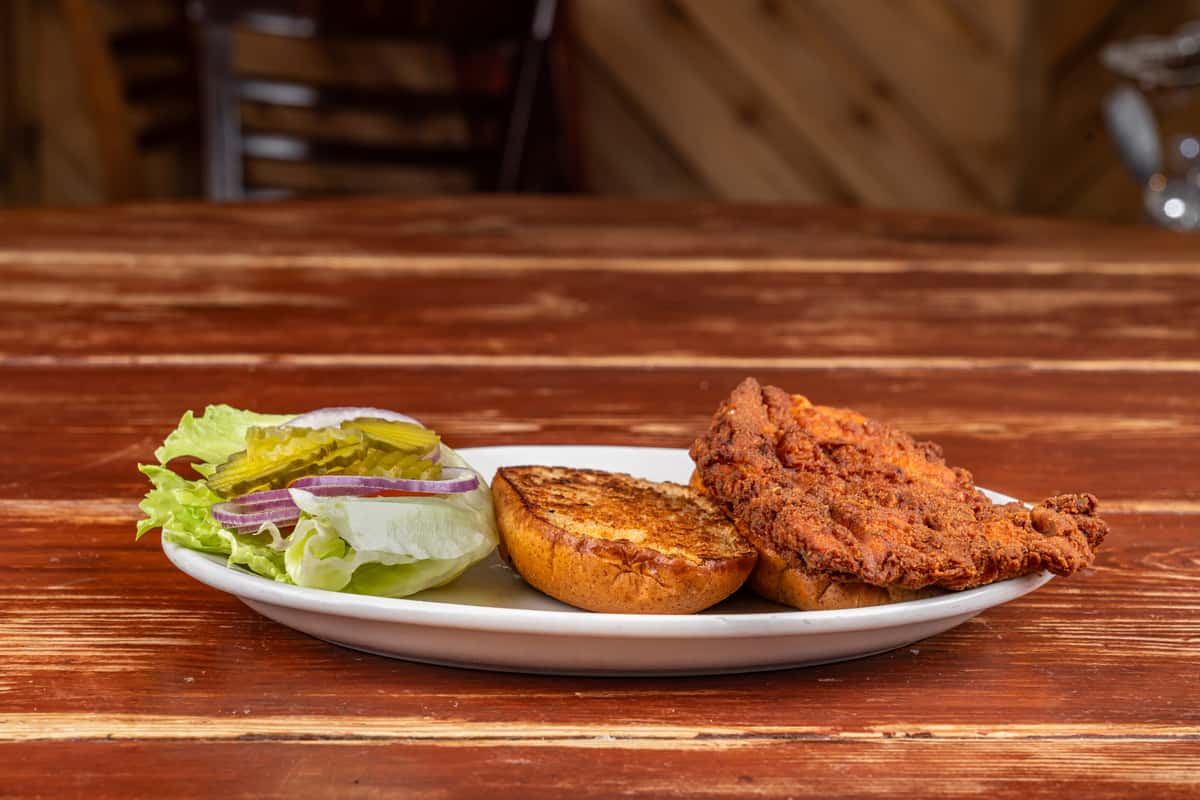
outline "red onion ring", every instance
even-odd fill
[[[240,506],[244,511],[263,510],[278,504],[285,504],[294,506],[288,488],[273,490],[266,490],[250,493],[233,499],[221,505]],[[342,491],[344,487],[336,485],[314,487],[308,490],[314,494],[324,496],[335,496],[340,494],[353,495],[358,493]]]
[[[234,502],[221,503],[213,506],[211,510],[214,519],[223,526],[229,527],[238,532],[256,531],[262,524],[273,523],[280,526],[294,524],[299,517],[299,510],[289,499],[285,502],[278,502],[248,508],[240,507]]]
[[[301,478],[291,484],[292,488],[311,490],[315,488],[320,489],[337,488],[343,490],[344,494],[363,493],[377,491],[401,491],[427,493],[461,493],[476,489],[479,485],[478,479],[472,471],[462,468],[444,467],[442,473],[450,476],[441,480],[400,479],[368,476],[336,475],[324,475]]]
[[[340,475],[311,476],[296,480],[291,486],[321,496],[359,496],[382,491],[399,491],[444,494],[461,493],[479,488],[478,478],[471,470],[457,467],[443,467],[443,474],[450,476],[441,480],[398,479],[372,476]],[[212,506],[211,513],[217,522],[238,532],[254,532],[264,523],[272,523],[282,527],[293,525],[298,520],[300,511],[292,500],[288,489],[258,491]]]
[[[370,407],[329,407],[311,411],[300,415],[282,424],[283,427],[327,428],[338,426],[343,422],[364,417],[411,423],[421,427],[425,427],[420,421],[410,416],[390,410]]]
[[[291,502],[290,495],[286,489],[267,490],[250,493],[233,499],[220,505],[235,505],[248,509],[261,506],[267,506],[277,502],[284,501]]]

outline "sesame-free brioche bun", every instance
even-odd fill
[[[525,466],[500,468],[491,485],[501,542],[500,554],[528,583],[553,598],[583,609],[607,613],[682,614],[696,613],[725,599],[744,583],[757,561],[756,550],[709,499],[680,484],[651,482],[624,474],[554,467]]]

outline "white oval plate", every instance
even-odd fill
[[[472,668],[537,673],[596,675],[663,675],[708,674],[778,669],[846,660],[895,649],[952,628],[987,609],[1020,597],[1050,580],[1050,573],[1029,575],[970,590],[912,602],[849,610],[802,612],[759,600],[745,591],[706,612],[692,616],[603,614],[580,611],[533,590],[494,555],[449,585],[400,600],[309,589],[278,583],[239,568],[229,569],[222,558],[163,542],[163,549],[176,567],[204,584],[235,595],[260,614],[295,629],[339,645],[401,659]],[[463,449],[458,452],[483,474],[491,477],[499,466],[530,464],[579,467],[626,472],[653,480],[687,482],[693,466],[685,450],[610,446],[512,446]],[[1009,497],[984,490],[994,502],[1011,502]]]

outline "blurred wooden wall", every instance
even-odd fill
[[[1130,221],[1140,220],[1138,191],[1120,165],[1100,121],[1100,100],[1114,82],[1097,60],[1103,44],[1143,33],[1163,34],[1200,15],[1200,0],[567,0],[588,185],[598,193],[652,197],[687,197],[871,206],[1012,211]],[[0,0],[0,202],[62,205],[105,201],[98,151],[80,89],[80,69],[51,0]],[[309,54],[312,69],[369,80],[414,71],[400,53]],[[170,0],[95,0],[109,28],[136,23]],[[1159,103],[1166,129],[1200,131],[1200,92]],[[256,68],[270,73],[272,58],[295,67],[298,57],[259,41],[243,49]],[[171,175],[176,164],[163,162],[150,172],[156,196],[195,192]],[[377,129],[356,119],[320,119],[319,125],[346,125],[366,137]]]
[[[74,51],[69,28],[60,0],[0,0],[0,202],[9,205],[71,206],[110,202],[111,171],[105,168],[106,151],[104,139],[84,82],[97,79],[94,65]],[[139,175],[143,197],[150,199],[194,195],[199,191],[197,156],[185,160],[177,151],[150,149],[142,153]],[[93,13],[98,47],[112,34],[160,23],[173,12],[171,2],[152,0],[102,0],[88,5]],[[129,119],[134,134],[154,120],[168,120],[190,101],[167,93],[154,99],[152,111],[143,105],[131,105]],[[165,69],[153,55],[128,65],[131,74],[153,75]]]
[[[1143,33],[1163,34],[1200,15],[1200,3],[1189,0],[674,0],[574,0],[586,165],[591,183],[602,193],[1020,212],[1137,221],[1140,198],[1101,126],[1100,100],[1115,81],[1098,62],[1103,44]],[[1167,127],[1200,131],[1199,93],[1167,110]]]

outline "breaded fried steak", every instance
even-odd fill
[[[1090,564],[1108,526],[1095,514],[1097,499],[1089,494],[1055,496],[1031,510],[1020,504],[994,505],[974,487],[969,471],[947,466],[937,445],[919,441],[853,411],[812,405],[807,399],[747,378],[714,415],[710,428],[691,448],[699,483],[761,552],[751,586],[769,598],[806,608],[846,607],[913,598],[913,590],[962,589],[1043,570],[1066,576]],[[858,583],[879,592],[822,602],[827,590],[850,591]]]

